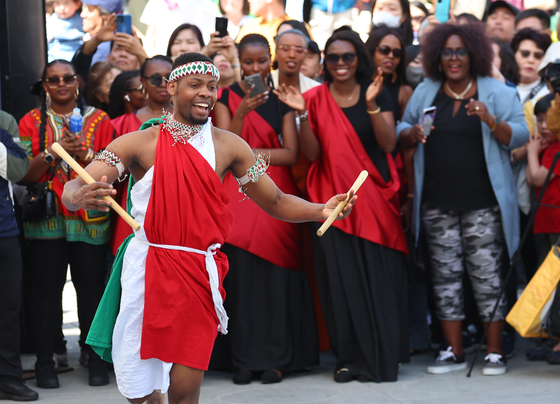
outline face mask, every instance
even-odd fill
[[[414,88],[423,81],[424,77],[424,73],[423,68],[422,66],[413,66],[409,65],[406,69],[406,77],[408,84]]]
[[[378,26],[382,24],[390,28],[398,28],[400,25],[400,20],[402,17],[402,15],[396,16],[386,11],[377,12],[373,13],[372,21],[374,26]]]

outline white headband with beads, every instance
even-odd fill
[[[200,61],[196,61],[178,67],[173,70],[170,75],[168,82],[174,82],[179,80],[184,77],[189,75],[200,74],[207,74],[212,75],[218,82],[220,79],[220,74],[218,68],[214,65],[212,63]]]

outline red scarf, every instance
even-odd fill
[[[141,348],[141,359],[157,358],[165,362],[176,363],[203,370],[207,369],[217,332],[218,320],[213,303],[204,256],[187,252],[150,247],[146,263],[145,290],[145,302]],[[174,140],[166,130],[160,129],[155,155],[153,182],[144,227],[147,239],[150,243],[183,246],[206,251],[209,246],[215,243],[223,244],[231,229],[233,215],[226,205],[228,198],[218,176],[202,155],[193,146],[178,143],[173,147]],[[225,292],[221,286],[229,268],[226,255],[218,251],[215,256],[220,282],[220,292],[225,300]]]
[[[252,201],[243,197],[236,182],[229,173],[224,181],[230,200],[229,206],[234,214],[234,222],[232,232],[226,241],[230,244],[249,252],[281,267],[294,270],[302,270],[302,261],[303,257],[302,246],[302,228],[300,224],[286,222],[273,218],[266,213]],[[241,137],[253,148],[273,149],[282,147],[275,131],[256,111],[252,111],[245,117]],[[298,196],[299,192],[292,175],[291,168],[286,166],[270,166],[267,172],[282,192]],[[243,99],[233,91],[229,90],[228,102],[230,111],[233,115]]]
[[[321,155],[319,159],[312,163],[307,180],[307,188],[311,202],[323,203],[335,194],[346,192],[354,182],[362,170],[367,169],[369,177],[360,189],[358,202],[351,215],[343,221],[334,221],[333,225],[345,232],[384,246],[408,253],[408,249],[398,206],[397,195],[400,185],[396,168],[391,154],[386,154],[391,176],[389,182],[385,183],[376,167],[371,160],[352,125],[331,95],[327,83],[307,91],[304,95],[309,113],[309,122],[320,143]]]

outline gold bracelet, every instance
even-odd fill
[[[377,109],[372,111],[368,110],[367,111],[368,114],[373,115],[378,114],[381,110],[381,109],[379,106]]]

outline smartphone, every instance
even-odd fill
[[[216,17],[215,27],[215,31],[219,33],[218,37],[224,37],[228,35],[227,26],[228,28],[228,18]]]
[[[436,11],[435,15],[438,21],[443,24],[447,22],[449,18],[450,4],[450,0],[437,0]]]
[[[435,117],[437,107],[433,106],[432,107],[426,108],[423,110],[423,114],[420,121],[420,125],[421,125],[423,129],[423,133],[425,136],[429,136],[431,131],[431,128],[433,124]]]
[[[120,32],[132,35],[132,22],[131,15],[129,14],[119,14],[116,16],[117,28],[116,32]]]
[[[265,91],[264,83],[260,74],[256,74],[244,78],[244,81],[247,86],[247,88],[249,88],[254,85],[254,87],[250,95],[252,97],[253,97],[260,94],[265,92],[266,90]]]

